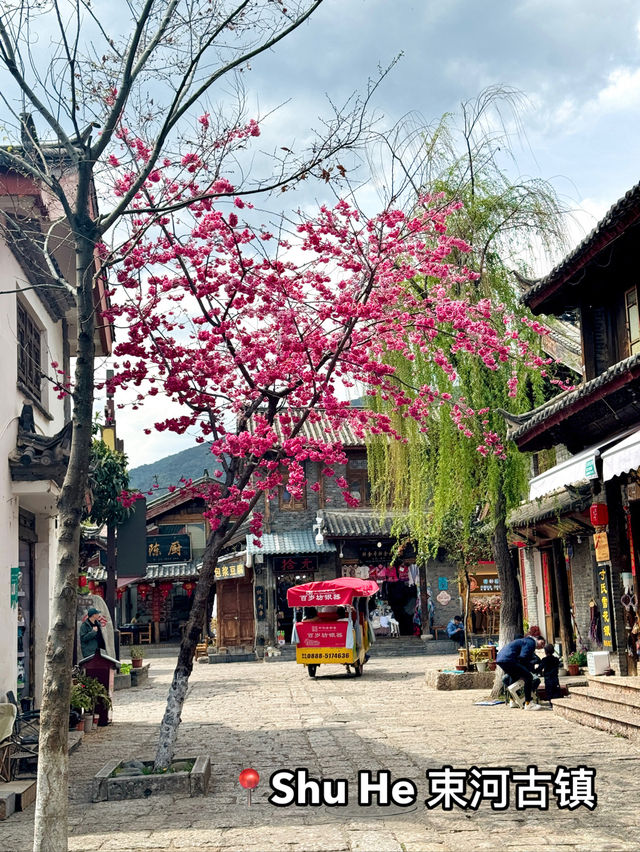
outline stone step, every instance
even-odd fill
[[[640,715],[636,708],[614,702],[603,702],[591,701],[592,696],[585,694],[581,695],[574,688],[570,698],[554,699],[553,704],[554,712],[567,719],[582,725],[602,730],[612,734],[623,736],[635,742],[640,742]]]
[[[627,711],[633,716],[636,716],[640,722],[640,706],[626,700],[624,696],[614,692],[610,694],[605,692],[594,691],[589,687],[572,687],[570,694],[575,700],[576,705],[587,710],[601,712],[606,715],[610,711],[614,713],[618,710]]]
[[[640,678],[636,677],[619,677],[597,676],[588,676],[588,685],[593,694],[608,696],[621,700],[628,704],[640,707]]]

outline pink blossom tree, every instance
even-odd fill
[[[261,536],[260,500],[272,496],[287,474],[287,489],[297,496],[305,485],[304,461],[320,462],[325,475],[333,475],[335,465],[347,462],[338,435],[346,423],[364,440],[368,434],[386,434],[390,440],[402,440],[388,414],[353,406],[343,398],[345,387],[381,397],[426,430],[431,416],[450,416],[460,430],[471,437],[470,421],[483,413],[473,411],[458,397],[452,356],[461,349],[487,370],[516,359],[542,364],[518,333],[515,319],[504,306],[483,298],[475,303],[459,295],[474,274],[453,260],[469,249],[463,241],[447,234],[447,219],[456,206],[423,196],[410,216],[391,207],[369,219],[344,200],[312,217],[302,215],[275,234],[256,224],[257,212],[227,184],[228,205],[200,199],[199,186],[187,175],[176,179],[169,168],[152,177],[135,199],[140,211],[119,256],[105,259],[118,265],[118,285],[112,292],[114,305],[105,317],[126,329],[125,338],[118,346],[114,386],[139,389],[135,405],[143,405],[147,395],[164,394],[181,405],[182,414],[157,422],[154,428],[182,433],[197,429],[198,441],[208,440],[221,469],[218,478],[202,490],[211,531],[161,726],[155,767],[165,768],[171,760],[190,673],[218,556],[248,519],[253,536]],[[416,348],[449,378],[449,391],[430,384],[407,389],[388,354],[413,360]],[[185,202],[180,221],[152,218],[151,200],[171,192],[175,205]],[[502,454],[504,449],[493,432],[483,435],[482,452]],[[310,439],[303,426],[321,421],[327,433],[320,439]],[[337,480],[348,503],[354,503],[342,479]],[[130,151],[136,148],[133,139],[122,138]]]

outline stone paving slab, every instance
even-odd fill
[[[473,706],[484,691],[445,693],[430,689],[425,682],[426,670],[451,666],[450,657],[372,658],[362,678],[349,678],[336,667],[322,667],[314,681],[293,661],[195,667],[178,738],[177,756],[199,754],[211,757],[211,783],[206,797],[173,795],[132,801],[91,803],[91,778],[110,759],[152,758],[174,660],[155,654],[147,685],[116,694],[112,725],[88,734],[70,760],[70,852],[202,850],[221,852],[388,852],[453,852],[490,849],[581,852],[637,850],[637,807],[633,783],[640,770],[640,749],[626,740],[573,724],[549,712],[528,713],[499,706]],[[548,811],[494,811],[484,802],[477,811],[426,809],[426,769],[509,766],[520,771],[533,764],[552,773],[558,765],[596,767],[597,809],[558,810],[554,798]],[[348,779],[351,799],[346,807],[275,807],[267,802],[271,772],[307,768],[313,777]],[[394,778],[410,778],[418,788],[418,800],[409,807],[358,806],[355,793],[358,770],[389,770]],[[0,850],[7,852],[30,850],[34,809],[14,814],[0,825]],[[261,772],[261,783],[250,808],[236,778],[249,765]]]

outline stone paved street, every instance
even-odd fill
[[[109,758],[151,757],[172,669],[173,658],[153,655],[148,686],[117,693],[113,726],[88,735],[71,758],[70,850],[118,850],[219,850],[311,852],[346,850],[359,852],[421,852],[428,850],[586,850],[635,850],[639,847],[636,780],[640,771],[640,750],[624,739],[574,725],[550,712],[527,713],[503,708],[473,706],[482,692],[436,692],[425,685],[425,669],[451,665],[452,657],[372,658],[362,679],[348,678],[336,667],[322,667],[315,682],[292,661],[195,666],[179,736],[179,755],[210,754],[212,762],[212,784],[206,798],[160,796],[138,801],[91,803],[91,777]],[[548,812],[510,809],[497,814],[484,802],[477,811],[427,809],[425,771],[448,765],[458,768],[508,766],[521,771],[533,763],[550,772],[559,765],[596,767],[597,809],[560,810],[553,795]],[[313,777],[349,778],[351,797],[348,807],[275,807],[267,803],[270,776],[276,769],[306,767]],[[393,778],[409,778],[417,784],[419,795],[415,806],[361,807],[355,804],[356,778],[359,769],[389,769]],[[34,807],[0,824],[0,849],[6,852],[25,852],[30,849]],[[236,779],[241,770],[251,765],[260,772],[262,780],[251,809]]]

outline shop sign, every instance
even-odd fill
[[[469,584],[471,592],[481,594],[500,594],[500,589],[499,578],[495,575],[469,574]]]
[[[177,535],[163,535],[147,536],[147,563],[154,564],[184,562],[189,562],[191,559],[191,543],[189,534],[179,534]]]
[[[15,608],[17,606],[19,595],[20,573],[20,566],[11,566],[10,583],[10,604],[11,608]]]
[[[447,591],[443,590],[436,596],[436,600],[442,605],[445,606],[449,604],[451,600],[451,595]]]
[[[289,573],[307,573],[311,571],[316,571],[318,567],[318,556],[308,556],[292,557],[288,556],[286,557],[274,557],[273,564],[274,570],[276,574]]]
[[[256,617],[258,621],[264,621],[266,618],[266,590],[264,586],[255,586],[255,603]]]
[[[215,568],[214,575],[216,581],[228,579],[237,579],[245,576],[245,563],[243,559],[236,562],[228,562],[221,565],[217,564]]]
[[[542,552],[542,568],[543,582],[544,606],[545,616],[551,616],[551,589],[550,580],[549,557],[547,552]]]
[[[608,541],[608,537],[606,532],[598,532],[593,535],[593,540],[595,551],[596,560],[598,563],[610,561],[610,555]]]
[[[349,622],[330,622],[326,623],[311,621],[307,622],[303,621],[296,624],[296,629],[298,636],[298,647],[311,648],[344,648],[347,643],[347,632],[350,628]]]
[[[442,577],[438,577],[438,589],[441,590],[445,590],[445,592],[448,588],[448,578],[446,577],[440,576]]]
[[[600,565],[598,572],[599,592],[601,608],[603,643],[604,648],[613,650],[614,646],[614,629],[612,609],[612,602],[610,572],[610,565]]]

